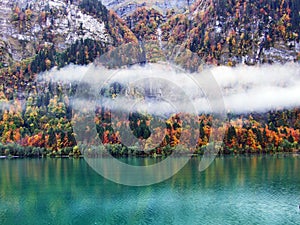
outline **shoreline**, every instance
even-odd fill
[[[300,154],[300,148],[277,148],[271,149],[269,148],[257,150],[251,148],[247,148],[240,149],[217,146],[215,150],[212,153],[209,145],[195,148],[197,149],[189,149],[182,146],[172,147],[168,145],[160,148],[154,148],[147,151],[142,151],[135,146],[126,147],[120,144],[107,144],[99,146],[90,146],[84,145],[69,147],[58,149],[49,149],[42,147],[24,146],[14,143],[4,145],[0,143],[0,159],[27,158],[82,158],[86,157],[91,158],[104,158],[108,157],[121,158],[165,158],[170,156],[175,157],[197,157],[210,154],[219,156],[234,155],[232,156],[241,155],[263,155],[286,154]]]
[[[296,151],[290,152],[257,152],[253,153],[249,152],[237,153],[228,153],[230,154],[220,153],[216,154],[215,157],[245,156],[245,157],[260,156],[291,156],[295,156],[300,157],[300,150]],[[45,155],[33,156],[25,156],[11,155],[5,156],[7,155],[0,155],[0,160],[11,159],[85,159],[84,155],[75,156],[65,155],[61,155],[49,156]],[[110,158],[112,157],[116,159],[128,159],[132,158],[139,159],[145,158],[146,159],[164,159],[170,156],[162,155],[122,155],[114,156],[107,154],[101,154],[103,155],[98,154],[100,155],[89,157],[90,158]],[[201,157],[205,154],[175,154],[172,156],[176,158],[179,157],[187,157],[194,158]]]

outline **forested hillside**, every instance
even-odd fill
[[[12,11],[6,10],[6,14],[11,12],[9,21],[3,29],[0,45],[0,105],[0,155],[36,156],[41,155],[79,155],[72,125],[72,108],[70,102],[76,91],[78,83],[74,82],[66,83],[49,80],[38,80],[39,74],[44,72],[51,73],[53,68],[60,69],[69,65],[88,65],[104,54],[117,57],[119,61],[109,67],[131,65],[133,56],[146,57],[141,63],[165,60],[164,55],[175,46],[181,46],[186,52],[175,59],[189,71],[197,71],[200,66],[208,67],[221,65],[232,66],[239,64],[254,66],[265,64],[293,62],[299,64],[299,18],[300,2],[296,0],[241,0],[195,1],[185,12],[179,13],[171,9],[165,12],[147,7],[140,7],[122,19],[113,11],[106,8],[101,2],[96,0],[68,1],[48,1],[2,2]],[[260,114],[254,112],[237,115],[228,114],[230,120],[220,128],[219,133],[225,132],[224,142],[221,146],[224,153],[295,151],[299,148],[300,138],[300,120],[299,107],[275,110]],[[116,155],[144,154],[133,148],[129,149],[121,144],[120,138],[108,122],[109,112],[99,109],[96,120],[98,134],[104,144],[108,145],[111,152]],[[181,135],[187,136],[192,134],[182,134],[182,121],[175,115],[166,122],[167,129],[158,131],[165,136],[160,145],[155,147],[149,154],[168,154],[178,145],[185,145],[180,140]],[[203,153],[208,143],[211,130],[211,115],[199,115],[199,121],[195,121],[199,130],[197,153]],[[131,127],[137,138],[148,138],[151,119],[135,113],[131,118]],[[105,92],[106,97],[113,98],[121,87],[109,87]],[[144,43],[137,52],[129,43],[136,45]],[[191,153],[191,149],[182,149],[183,153]],[[126,46],[116,54],[113,50]],[[121,130],[124,120],[117,124]],[[195,61],[186,55],[193,55]],[[199,65],[200,60],[204,65]]]
[[[299,17],[300,6],[299,1],[294,0],[286,1],[277,0],[271,1],[266,0],[258,1],[232,1],[222,0],[218,1],[196,1],[185,13],[177,14],[170,9],[165,16],[155,9],[143,8],[138,9],[126,19],[128,25],[139,39],[157,39],[157,29],[160,27],[162,31],[162,39],[167,44],[173,46],[178,44],[198,54],[208,64],[220,65],[218,64],[233,65],[240,63],[245,63],[251,65],[262,63],[286,62],[289,61],[299,61],[299,33],[300,15]]]

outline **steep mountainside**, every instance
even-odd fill
[[[161,40],[170,46],[178,45],[182,45],[185,49],[189,49],[198,55],[208,64],[219,64],[232,65],[240,63],[251,65],[259,63],[281,63],[299,60],[300,45],[299,42],[300,10],[300,3],[296,0],[276,0],[272,1],[266,0],[257,1],[239,0],[234,0],[230,1],[224,0],[215,1],[201,0],[197,0],[188,10],[181,14],[170,12],[164,14],[154,9],[140,8],[130,15],[126,17],[127,24],[140,40],[158,39],[159,32],[161,35]]]
[[[298,0],[222,0],[214,1],[210,0],[182,1],[145,1],[106,0],[102,3],[117,11],[108,10],[99,0],[53,0],[49,1],[17,0],[10,1],[5,0],[0,3],[0,15],[1,32],[0,53],[1,67],[6,66],[15,60],[21,60],[33,56],[46,46],[53,46],[57,52],[64,52],[77,41],[88,39],[101,42],[103,46],[114,46],[139,40],[154,40],[169,46],[180,45],[201,57],[208,64],[233,65],[239,63],[253,65],[259,63],[266,63],[294,61],[299,59],[300,46],[299,42],[300,4]]]
[[[32,56],[41,48],[46,45],[54,45],[55,49],[59,51],[63,51],[80,39],[90,39],[107,44],[118,45],[118,44],[136,40],[134,36],[131,32],[118,17],[115,13],[108,11],[100,2],[85,0],[80,1],[76,0],[70,1],[53,0],[49,1],[12,1],[4,0],[0,5],[2,13],[1,20],[1,34],[4,45],[9,46],[7,50],[11,55],[14,60],[20,60]]]

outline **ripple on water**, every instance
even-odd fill
[[[106,224],[107,220],[106,219],[107,212],[103,211],[100,206],[101,206],[101,202],[98,197],[88,196],[84,196],[84,198],[80,198],[79,196],[70,204],[71,206],[70,212],[67,212],[65,216],[68,218],[68,214],[72,214],[71,224]]]
[[[3,209],[1,206],[0,208],[0,224],[6,224],[7,220],[7,215],[8,209]]]

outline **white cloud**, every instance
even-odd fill
[[[147,108],[152,113],[163,111],[167,108],[179,108],[188,111],[193,110],[190,105],[191,101],[200,113],[210,111],[210,103],[205,91],[214,92],[220,91],[223,95],[223,100],[226,111],[237,112],[247,112],[254,111],[261,112],[276,108],[287,108],[300,106],[300,65],[292,63],[283,65],[271,65],[255,66],[251,67],[242,65],[235,67],[214,67],[205,71],[205,73],[211,76],[211,80],[205,80],[205,83],[196,84],[195,81],[204,77],[203,73],[197,74],[186,74],[181,71],[175,71],[173,65],[159,64],[149,64],[145,66],[134,66],[128,69],[114,70],[106,70],[102,68],[96,68],[93,66],[79,66],[71,65],[60,70],[54,69],[49,72],[42,74],[43,79],[48,80],[67,82],[84,80],[89,82],[99,90],[103,83],[108,83],[118,82],[127,87],[126,92],[122,96],[116,96],[117,99],[105,101],[108,106],[110,103],[113,105],[119,104],[119,108],[126,110],[131,109],[133,104],[140,104],[140,108]],[[151,104],[144,101],[137,102],[129,96],[131,91],[136,88],[140,93],[145,94],[145,90],[150,87],[154,90],[155,94],[169,103],[169,107],[163,107],[167,103],[151,99]]]

